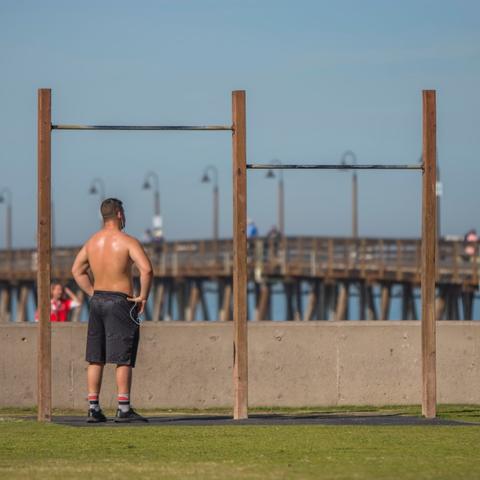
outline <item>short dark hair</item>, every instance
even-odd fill
[[[123,212],[123,203],[119,199],[113,198],[108,198],[103,201],[100,209],[103,220],[107,220],[110,219],[115,218],[118,212]]]

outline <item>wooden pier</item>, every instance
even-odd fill
[[[417,320],[416,291],[420,286],[421,272],[420,261],[421,250],[420,239],[305,237],[286,237],[282,239],[258,238],[249,242],[248,249],[249,306],[248,319],[253,320],[272,320],[272,295],[282,295],[284,299],[284,320],[304,321],[315,320],[347,320],[352,317],[368,320],[386,320],[390,318],[392,296],[400,296],[402,320]],[[155,321],[181,320],[192,321],[196,319],[227,321],[232,319],[232,278],[233,260],[231,240],[191,240],[145,246],[154,266],[153,300],[147,313],[147,319]],[[464,255],[464,244],[460,241],[440,241],[437,275],[436,310],[438,320],[472,320],[474,297],[479,285],[479,268],[478,253],[472,257]],[[0,250],[0,321],[28,322],[28,301],[36,302],[37,257],[34,249]],[[70,270],[78,247],[62,248],[53,249],[52,277],[76,291],[84,303],[85,298],[73,281]],[[213,311],[206,301],[207,291],[216,295],[218,308]],[[358,296],[358,312],[350,312],[349,300],[352,295]],[[81,309],[76,309],[71,316],[71,321],[78,321]]]

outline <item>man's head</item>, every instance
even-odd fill
[[[55,283],[54,281],[51,286],[51,298],[58,301],[59,300],[62,298],[63,294],[63,286],[59,283]]]
[[[125,227],[125,217],[123,205],[122,201],[115,198],[108,198],[102,202],[101,207],[101,213],[104,223],[112,222],[118,225],[121,230]]]

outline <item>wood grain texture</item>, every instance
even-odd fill
[[[233,366],[234,400],[234,419],[243,419],[248,417],[248,355],[247,332],[247,245],[246,226],[247,222],[246,213],[247,198],[246,173],[246,98],[245,91],[233,91],[232,96],[232,104],[233,130],[232,138],[233,148],[233,292],[233,317],[234,321]]]
[[[436,176],[436,95],[434,90],[423,91],[423,156],[422,215],[422,268],[421,272],[422,296],[422,321],[421,326],[422,348],[422,414],[428,418],[436,417],[436,326],[435,307],[436,241]]]
[[[38,89],[38,182],[37,249],[38,261],[37,274],[38,310],[39,316],[37,342],[38,365],[37,376],[38,388],[37,392],[38,414],[38,421],[51,421],[52,392],[51,387],[51,339],[50,306],[51,260],[51,89]]]

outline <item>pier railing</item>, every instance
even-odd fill
[[[316,237],[299,236],[280,238],[258,238],[249,240],[247,263],[251,277],[274,276],[287,276],[311,278],[360,279],[420,283],[421,242],[417,239]],[[154,265],[155,277],[230,277],[232,273],[232,240],[215,240],[176,241],[144,245]],[[475,255],[466,255],[463,241],[442,241],[438,245],[437,281],[441,283],[479,285],[479,272],[478,245]],[[0,250],[0,281],[35,281],[37,267],[36,253],[34,249]],[[79,247],[57,247],[52,251],[52,277],[65,280],[71,278],[70,269]]]

